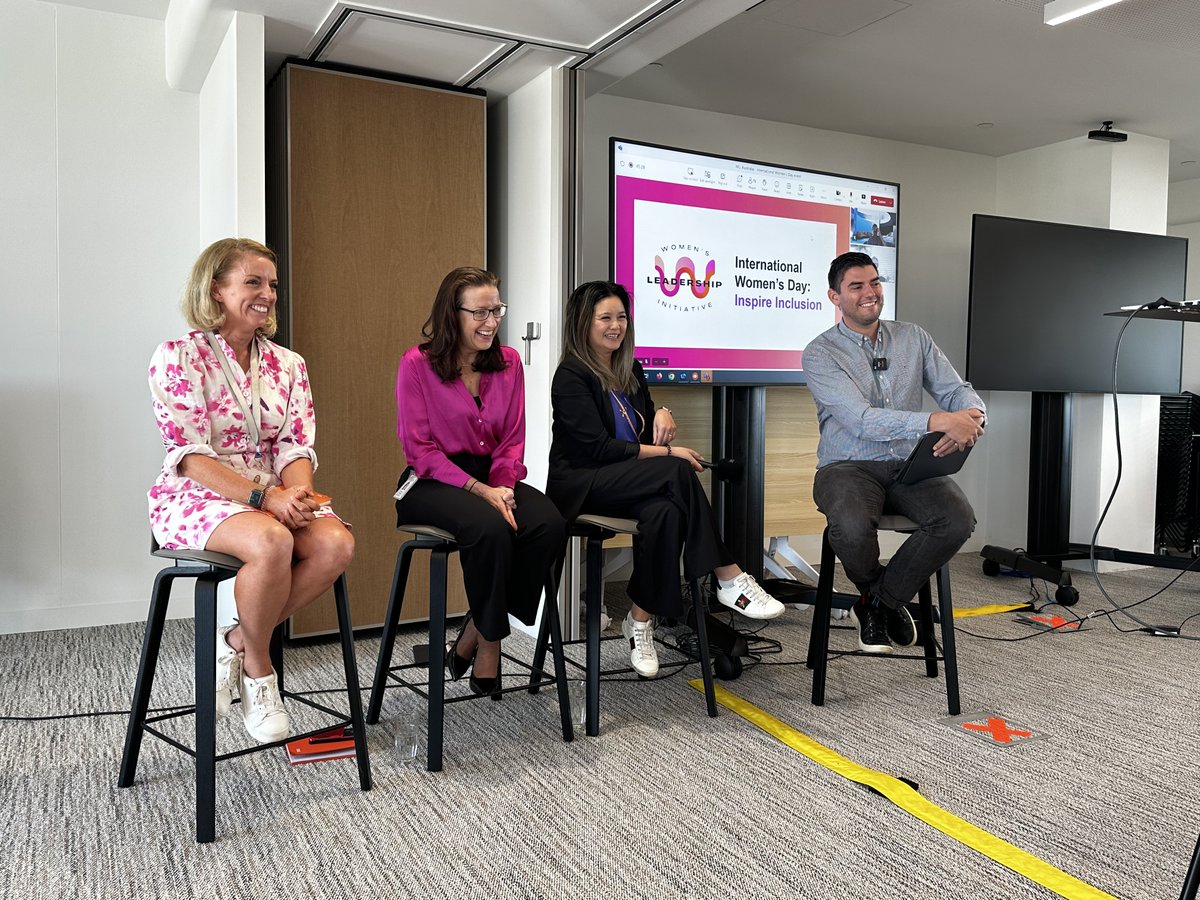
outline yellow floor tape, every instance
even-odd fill
[[[969,617],[997,614],[1029,609],[1032,607],[1029,603],[1016,603],[1014,604],[990,604],[967,608],[954,608],[954,619]]]
[[[716,689],[717,702],[803,755],[850,780],[874,788],[902,809],[952,838],[1069,900],[1118,900],[1113,896],[1074,877],[930,802],[910,786],[890,775],[864,767],[822,745],[778,719],[718,685]],[[688,683],[703,693],[703,683],[699,678]]]

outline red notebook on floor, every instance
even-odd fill
[[[306,738],[298,739],[287,743],[286,748],[289,761],[292,765],[356,756],[353,734],[349,726],[344,726]]]

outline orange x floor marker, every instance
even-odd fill
[[[1010,747],[1033,740],[1041,739],[1045,736],[1025,724],[1015,722],[1011,719],[995,711],[979,711],[972,714],[964,714],[943,719],[956,732],[978,738],[994,746]]]
[[[1003,718],[989,716],[984,723],[970,722],[961,722],[961,727],[968,730],[988,733],[994,742],[1004,744],[1012,744],[1014,738],[1029,738],[1033,736],[1032,731],[1019,728],[1010,728]]]
[[[1063,616],[1055,615],[1033,615],[1028,617],[1029,621],[1047,626],[1051,628],[1058,629],[1066,628],[1071,629],[1078,629],[1080,625],[1079,621],[1065,619]]]

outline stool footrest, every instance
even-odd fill
[[[851,600],[844,608],[848,608],[859,599],[856,595],[840,594],[833,590],[833,574],[837,561],[829,539],[829,530],[827,526],[823,534],[818,586],[813,593],[813,617],[806,665],[813,671],[812,704],[819,707],[824,704],[827,665],[830,659],[842,656],[868,656],[877,659],[916,659],[925,661],[926,675],[931,678],[938,677],[938,662],[943,663],[948,711],[952,716],[960,713],[960,703],[949,570],[948,564],[943,566],[920,589],[914,619],[924,651],[921,655],[900,653],[874,654],[857,649],[844,651],[830,651],[829,644],[831,610],[844,598]],[[879,530],[908,531],[918,530],[914,523],[894,517],[882,517]],[[935,614],[931,584],[934,579],[937,585],[938,601]],[[940,624],[942,640],[939,644],[934,628]]]

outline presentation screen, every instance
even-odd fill
[[[977,214],[973,219],[966,376],[975,388],[984,390],[1105,393],[1112,389],[1114,349],[1125,319],[1104,314],[1160,299],[1184,300],[1188,241],[1178,237]],[[1120,394],[1172,394],[1180,391],[1183,332],[1182,322],[1138,319],[1124,333],[1118,362],[1117,385]]]
[[[803,384],[802,357],[807,342],[839,321],[840,315],[827,296],[827,270],[834,256],[851,249],[871,255],[885,286],[885,318],[896,316],[899,190],[898,184],[687,151],[612,137],[610,146],[612,222],[611,277],[626,287],[632,299],[637,356],[652,383],[695,384]]]

